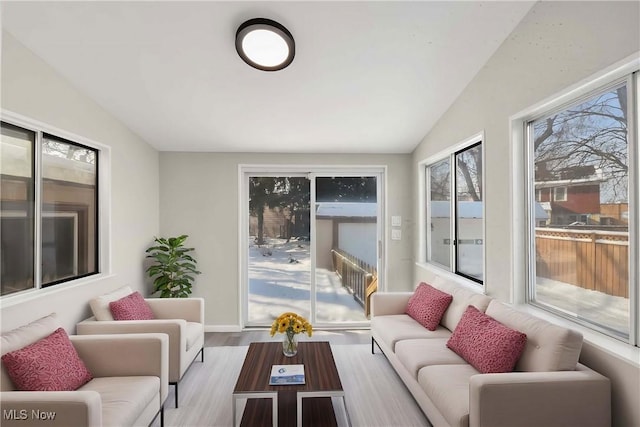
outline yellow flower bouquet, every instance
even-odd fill
[[[312,325],[303,317],[293,312],[286,312],[277,317],[272,324],[270,332],[270,336],[274,336],[276,332],[286,334],[285,338],[283,342],[283,353],[287,356],[294,356],[297,352],[297,341],[294,337],[300,333],[305,333],[311,338],[313,331]]]

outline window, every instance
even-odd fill
[[[553,189],[554,191],[554,201],[567,201],[567,188],[565,187],[557,187]]]
[[[445,155],[436,161],[425,164],[426,189],[426,261],[479,283],[483,283],[484,271],[484,208],[483,201],[482,146],[479,138],[473,138],[470,143],[464,143],[460,149]]]
[[[529,233],[530,237],[528,302],[621,340],[638,344],[631,325],[638,309],[636,301],[631,297],[637,292],[637,280],[633,280],[630,262],[638,238],[629,238],[630,218],[637,218],[637,201],[630,197],[634,190],[632,176],[638,177],[636,156],[637,138],[633,112],[637,110],[637,94],[633,91],[635,77],[631,74],[584,92],[579,98],[567,99],[525,121],[528,152],[528,176]],[[536,213],[537,188],[553,187],[553,201],[550,205],[549,219],[543,228]]]
[[[34,287],[34,275],[35,209],[34,149],[36,136],[35,132],[2,123],[0,144],[1,178],[0,184],[1,202],[0,218],[1,228],[1,294],[3,295],[28,289]]]
[[[1,279],[1,296],[35,288],[42,288],[85,276],[98,273],[98,150],[36,129],[29,129],[2,121],[1,126],[1,245],[2,250]]]

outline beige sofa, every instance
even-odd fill
[[[377,293],[373,295],[371,325],[373,353],[375,343],[383,352],[434,427],[446,426],[465,427],[606,427],[611,425],[611,410],[610,383],[608,379],[578,362],[582,341],[581,334],[518,311],[498,301],[438,277],[430,285],[454,296],[452,301],[435,331],[429,331],[403,312],[413,292]],[[469,304],[474,306],[505,325],[527,334],[527,344],[513,372],[505,373],[482,374],[445,345]]]
[[[97,334],[157,333],[167,334],[169,339],[169,383],[175,387],[175,407],[178,408],[178,383],[199,353],[201,357],[201,361],[204,362],[204,300],[200,298],[145,298],[156,318],[152,320],[96,320],[95,316],[78,323],[76,329],[78,335]]]
[[[159,414],[163,426],[163,404],[168,394],[168,338],[163,334],[133,334],[129,335],[75,336],[69,337],[80,358],[94,378],[75,391],[17,391],[3,365],[0,374],[0,408],[3,427],[17,426],[86,427],[104,427],[149,426]],[[47,316],[2,336],[2,354],[22,348],[53,333],[59,326],[55,316]]]

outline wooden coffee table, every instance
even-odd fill
[[[246,356],[233,393],[233,425],[259,426],[266,425],[280,426],[309,425],[337,426],[337,421],[331,398],[336,397],[342,398],[344,417],[350,426],[350,421],[346,407],[345,396],[335,363],[329,342],[299,342],[297,356],[287,357],[283,355],[281,342],[251,343]],[[272,365],[303,364],[305,369],[305,385],[268,385]],[[239,424],[236,412],[237,400],[246,399],[245,408]]]

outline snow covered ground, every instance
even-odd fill
[[[581,288],[571,284],[537,277],[536,296],[539,302],[557,307],[577,315],[581,318],[600,324],[624,334],[629,334],[629,299],[608,295],[602,292]]]
[[[304,316],[310,320],[311,305],[310,300],[310,261],[309,242],[293,240],[287,243],[285,239],[267,239],[266,245],[256,246],[252,237],[249,247],[249,294],[248,298],[249,310],[248,320],[252,324],[270,325],[275,318],[285,311],[292,311]],[[332,323],[349,322],[363,322],[367,320],[364,314],[364,310],[341,284],[340,279],[334,272],[324,269],[316,269],[316,319],[313,326]]]
[[[270,325],[277,316],[286,311],[293,311],[310,319],[310,258],[308,241],[291,241],[287,243],[285,239],[268,239],[267,244],[260,247],[256,246],[252,239],[250,243],[249,270],[249,323],[256,325]],[[629,300],[582,288],[569,284],[538,277],[537,301],[577,314],[580,317],[606,326],[623,334],[628,334]],[[337,324],[341,322],[365,322],[364,310],[341,284],[339,277],[333,271],[317,268],[316,287],[317,316],[313,326],[324,324]]]

